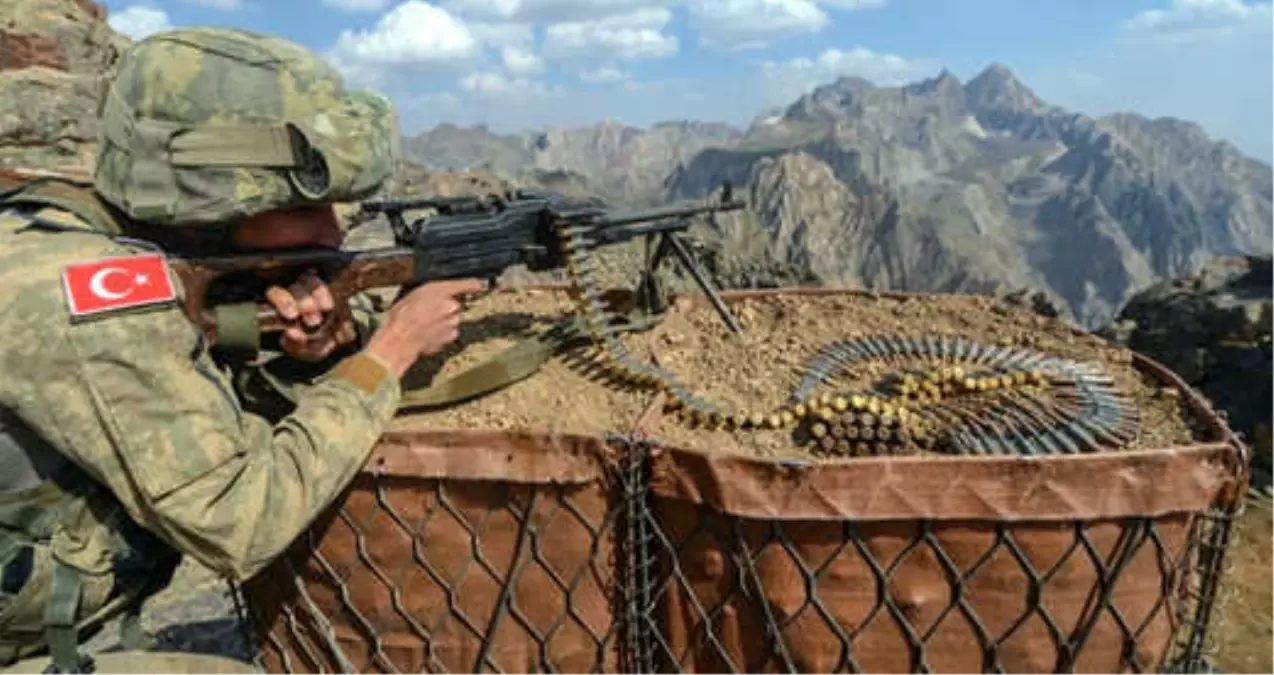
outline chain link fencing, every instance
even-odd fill
[[[594,439],[473,433],[465,435],[414,434],[389,436],[368,469],[358,476],[346,498],[283,559],[247,587],[264,668],[273,672],[467,672],[616,671],[627,639],[619,631],[621,555],[615,525],[623,513],[622,489],[614,489],[609,448]]]
[[[1065,510],[1046,518],[1010,511],[1007,499],[993,506],[1004,518],[970,519],[983,503],[947,504],[950,516],[909,518],[829,518],[819,503],[841,484],[867,493],[866,483],[889,480],[879,475],[816,477],[802,496],[802,478],[747,466],[765,479],[741,480],[739,467],[721,467],[695,487],[683,467],[659,466],[684,460],[657,457],[647,545],[656,570],[638,587],[646,647],[635,670],[647,672],[1140,672],[1198,669],[1207,623],[1207,601],[1216,589],[1222,520],[1197,510],[1168,510],[1160,515],[1066,517]],[[773,499],[737,493],[766,484]],[[914,466],[910,477],[924,493],[925,473]],[[937,511],[921,497],[912,503],[920,514]],[[885,498],[862,508],[889,511]],[[1129,469],[1145,477],[1157,472],[1153,466]],[[665,482],[657,475],[663,470],[681,474]],[[956,483],[973,480],[967,472],[951,477]],[[994,500],[984,486],[976,490]]]
[[[1207,669],[1208,639],[1234,517],[1246,482],[1246,451],[1210,410],[1169,374],[1154,373],[1176,385],[1212,430],[1215,442],[1152,451],[1056,457],[1027,462],[1012,457],[878,458],[820,464],[778,461],[666,448],[635,432],[601,438],[473,431],[392,432],[386,435],[346,495],[283,558],[245,587],[261,667],[271,672],[1064,672],[1200,672]]]

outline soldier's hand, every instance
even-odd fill
[[[477,279],[465,279],[434,282],[422,285],[399,299],[388,311],[384,322],[369,342],[366,349],[387,363],[399,378],[421,357],[437,354],[458,338],[463,305],[463,297],[483,292],[487,289],[485,281]]]
[[[266,299],[284,319],[291,321],[298,320],[310,330],[323,326],[318,330],[310,334],[298,327],[287,328],[281,335],[280,345],[284,352],[296,358],[312,362],[322,360],[339,347],[353,342],[357,336],[354,324],[347,316],[344,320],[323,325],[326,315],[335,309],[335,302],[331,292],[315,271],[309,270],[287,289],[275,286],[266,290]]]

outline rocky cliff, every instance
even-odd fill
[[[608,125],[495,137],[484,130],[442,126],[415,140],[412,156],[423,163],[452,168],[475,165],[484,156],[493,169],[514,178],[532,168],[575,173],[606,198],[627,203],[702,197],[728,179],[748,192],[752,213],[723,217],[712,236],[720,281],[726,285],[773,285],[789,281],[930,292],[1031,288],[1063,300],[1069,313],[1089,328],[1104,324],[1137,292],[1160,280],[1191,274],[1213,257],[1270,252],[1272,168],[1242,155],[1230,144],[1211,140],[1197,124],[1173,119],[1147,119],[1131,113],[1093,118],[1044,102],[1002,65],[995,64],[965,84],[948,72],[902,87],[878,87],[860,78],[842,78],[816,89],[744,130],[682,122],[641,129]]]
[[[90,0],[6,0],[0,4],[0,102],[0,165],[18,165],[51,168],[81,168],[90,164],[97,133],[94,113],[105,80],[128,39],[113,31],[106,23],[106,10]]]
[[[1274,406],[1270,391],[1274,368],[1271,361],[1271,329],[1274,318],[1271,295],[1271,256],[1216,259],[1196,274],[1158,283],[1134,296],[1112,323],[1101,330],[1102,334],[1166,365],[1206,396],[1227,415],[1232,428],[1243,435],[1253,448],[1253,487],[1271,491],[1271,411]]]

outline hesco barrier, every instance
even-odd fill
[[[248,584],[249,601],[267,631],[263,646],[266,668],[275,672],[536,671],[548,668],[570,672],[613,671],[620,668],[617,594],[624,585],[619,581],[615,522],[623,492],[610,482],[615,472],[608,447],[594,438],[454,431],[388,433],[340,506],[314,526],[287,557]]]
[[[1135,355],[1134,366],[1176,391],[1212,436],[1206,443],[1157,450],[1046,457],[884,457],[813,463],[768,460],[664,446],[646,435],[661,407],[658,399],[633,427],[602,438],[458,430],[387,433],[348,493],[288,554],[246,587],[264,667],[271,672],[519,671],[620,672],[924,672],[1195,671],[1201,667],[1230,530],[1247,479],[1246,449],[1200,396],[1159,364]],[[727,300],[773,293],[856,293],[821,288],[723,293]]]

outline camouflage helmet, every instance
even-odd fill
[[[347,90],[338,72],[306,48],[282,39],[224,27],[170,30],[147,37],[126,50],[101,103],[98,153],[94,185],[103,198],[135,220],[158,225],[194,226],[217,224],[272,210],[363,199],[377,190],[390,173],[399,152],[399,127],[390,102],[376,93]]]

